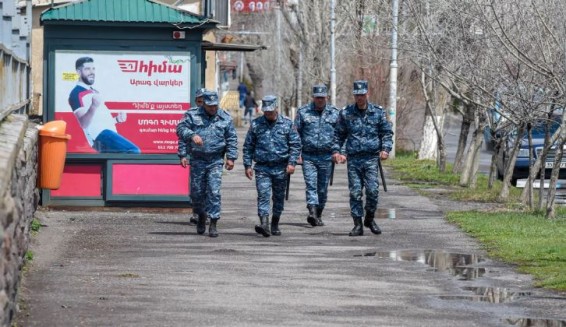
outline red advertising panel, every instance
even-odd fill
[[[186,110],[190,109],[190,54],[185,54],[136,52],[122,53],[97,51],[88,53],[73,51],[56,51],[55,56],[55,119],[67,121],[67,131],[72,137],[68,144],[68,153],[142,153],[153,154],[176,153],[177,145],[176,126]]]
[[[101,184],[102,168],[101,164],[84,165],[80,165],[66,164],[62,176],[61,186],[59,189],[51,191],[51,197],[89,197],[102,198]]]
[[[257,13],[264,12],[270,10],[271,6],[271,1],[263,0],[264,1],[248,0],[231,0],[231,5],[234,12],[239,13]]]
[[[165,196],[170,195],[185,196],[189,196],[189,177],[190,169],[185,169],[177,164],[166,165],[160,164],[112,164],[112,195],[156,195]]]

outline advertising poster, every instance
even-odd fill
[[[71,135],[67,148],[68,153],[94,154],[99,153],[165,154],[176,153],[177,149],[176,127],[186,110],[190,109],[190,54],[183,54],[155,52],[135,52],[123,53],[100,51],[55,51],[55,119],[67,121],[66,133]]]
[[[232,8],[236,13],[259,13],[271,10],[270,9],[270,4],[271,0],[258,1],[252,0],[231,0]]]

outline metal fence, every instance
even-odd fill
[[[16,112],[22,114],[26,114],[29,112],[30,100],[29,96],[30,92],[29,88],[30,82],[30,66],[28,62],[17,57],[8,49],[4,45],[0,44],[0,121],[10,114]]]
[[[0,122],[11,113],[29,114],[30,110],[30,86],[31,82],[30,77],[31,70],[29,58],[29,54],[31,34],[31,25],[32,1],[2,0],[0,6],[0,115]]]

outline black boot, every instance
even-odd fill
[[[260,225],[256,225],[255,228],[256,233],[261,234],[265,237],[269,237],[270,236],[269,225],[269,217],[267,216],[262,216],[264,217],[260,217]]]
[[[206,225],[207,215],[206,213],[199,213],[198,217],[197,226],[197,233],[201,235],[205,233],[206,229]]]
[[[310,225],[314,227],[317,226],[316,213],[316,206],[314,205],[307,205],[307,206],[309,213],[307,217],[307,221]]]
[[[323,210],[323,208],[319,207],[317,207],[316,212],[316,225],[319,226],[324,226],[324,223],[321,218]]]
[[[279,216],[274,216],[272,217],[271,226],[271,234],[275,236],[279,236],[281,235],[281,231],[280,231],[278,226],[280,218]]]
[[[381,234],[382,232],[378,225],[375,222],[374,218],[375,214],[373,213],[366,213],[366,215],[364,219],[364,226],[370,228],[371,232],[375,234]]]
[[[357,217],[353,218],[355,226],[354,227],[349,234],[349,236],[362,236],[363,234],[363,232],[362,217],[356,218]]]
[[[209,237],[218,237],[217,227],[217,223],[218,219],[212,219],[210,220],[209,231]]]
[[[190,218],[189,222],[192,224],[196,225],[198,222],[198,215],[195,213],[193,213],[193,214]]]

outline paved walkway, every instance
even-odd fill
[[[566,320],[564,295],[533,289],[530,276],[517,273],[509,266],[487,259],[476,242],[445,221],[440,208],[434,203],[393,180],[388,180],[388,193],[381,192],[378,223],[385,233],[375,237],[366,228],[364,237],[348,237],[352,222],[349,215],[347,183],[344,165],[337,166],[324,219],[326,226],[313,228],[306,224],[303,183],[300,167],[292,178],[290,197],[281,224],[282,236],[265,238],[253,232],[257,221],[255,184],[245,178],[242,163],[238,160],[236,170],[225,173],[223,185],[223,211],[218,238],[197,235],[194,226],[188,224],[188,212],[163,209],[142,210],[134,208],[93,211],[42,211],[37,214],[45,225],[33,242],[34,260],[23,282],[19,326],[394,326],[535,326],[531,318],[540,326],[562,326],[556,320]],[[245,130],[239,131],[241,145]]]

